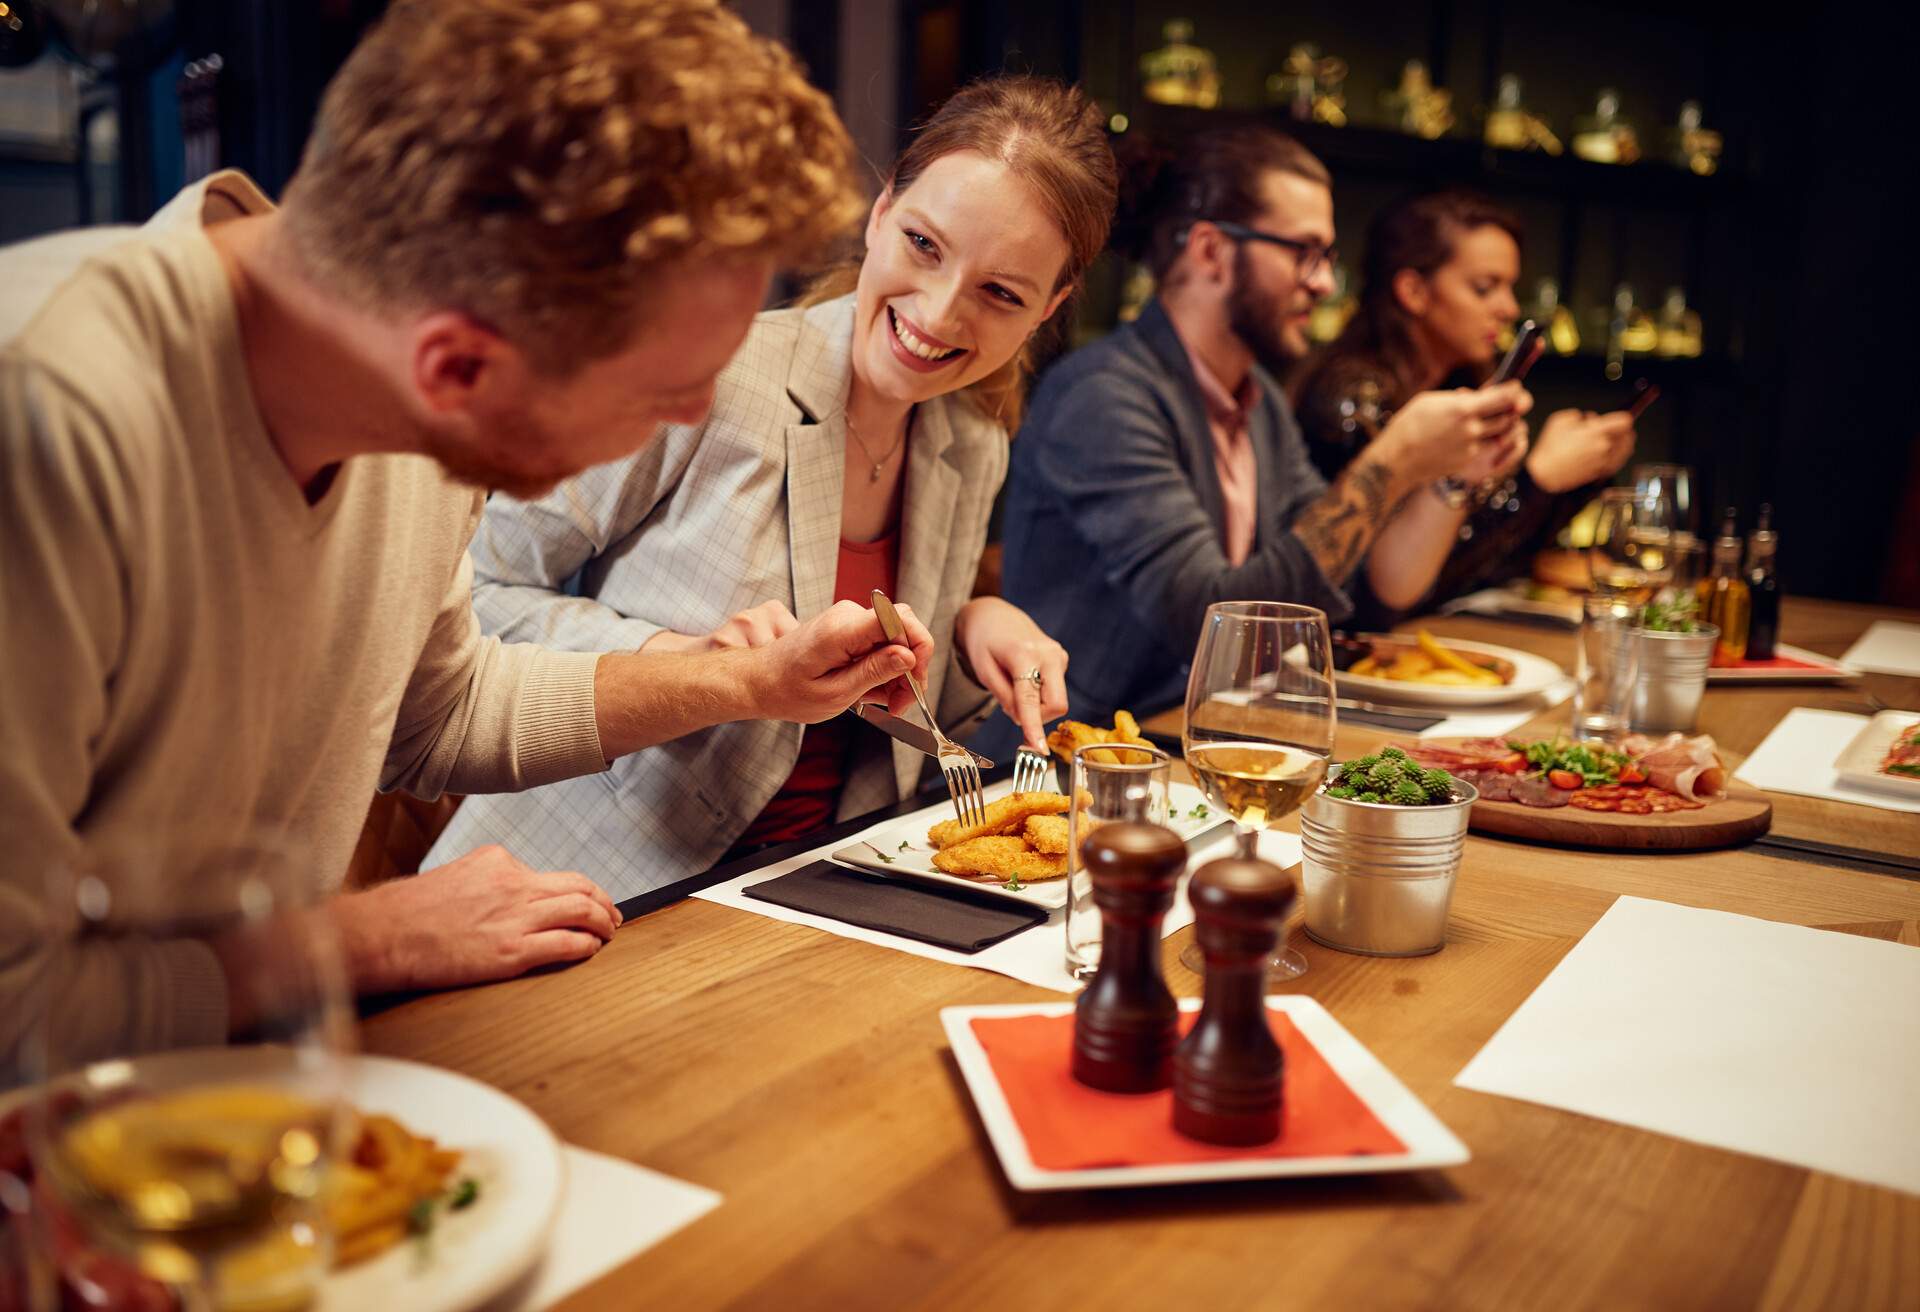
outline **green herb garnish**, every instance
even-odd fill
[[[1010,875],[1004,887],[1009,891],[1022,891],[1026,887],[1017,874]]]
[[[1691,635],[1698,632],[1697,600],[1693,594],[1685,592],[1668,592],[1656,597],[1647,603],[1642,612],[1642,628],[1651,631]]]
[[[898,851],[906,851],[909,847],[910,843],[906,840],[903,840],[899,845]]]
[[[475,1179],[469,1177],[461,1180],[452,1193],[448,1201],[449,1208],[456,1211],[462,1210],[473,1203],[478,1198],[479,1184]]]
[[[1448,804],[1453,801],[1452,776],[1443,770],[1422,768],[1401,749],[1389,747],[1376,754],[1361,757],[1337,766],[1325,789],[1327,796],[1369,803],[1411,806]]]
[[[1204,820],[1210,816],[1210,807],[1203,802],[1195,805],[1189,813],[1189,819]]]
[[[418,1201],[410,1208],[407,1216],[409,1233],[423,1237],[431,1233],[433,1226],[436,1199],[426,1198]]]
[[[1556,739],[1524,743],[1508,740],[1508,746],[1523,753],[1532,768],[1539,771],[1564,770],[1580,774],[1585,787],[1616,783],[1620,769],[1630,763],[1630,757],[1593,744]]]

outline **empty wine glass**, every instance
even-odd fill
[[[1309,606],[1268,602],[1226,602],[1208,607],[1191,669],[1183,734],[1184,760],[1209,802],[1237,823],[1242,854],[1254,856],[1259,833],[1291,815],[1321,783],[1332,751],[1335,731],[1333,662],[1326,613]],[[1308,963],[1298,951],[1284,945],[1269,964],[1272,975],[1284,979],[1303,975]],[[1190,944],[1180,959],[1196,972],[1205,966],[1196,947]]]

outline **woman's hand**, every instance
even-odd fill
[[[980,682],[1020,728],[1027,745],[1045,753],[1045,721],[1064,715],[1068,707],[1064,678],[1069,656],[1061,645],[1046,635],[1024,611],[998,597],[982,596],[969,601],[956,616],[955,641]],[[1041,673],[1038,687],[1027,675],[1036,668]]]
[[[782,602],[768,601],[737,613],[707,635],[687,635],[664,629],[642,645],[641,650],[656,652],[692,652],[764,647],[800,627],[798,620]]]
[[[1456,476],[1470,486],[1508,477],[1523,463],[1529,448],[1529,430],[1526,421],[1517,421],[1501,436],[1482,440],[1466,465],[1456,472]]]
[[[1636,437],[1633,415],[1623,410],[1604,414],[1568,409],[1549,415],[1525,464],[1534,482],[1544,491],[1557,494],[1612,476],[1633,453]]]
[[[1480,458],[1483,446],[1504,441],[1532,407],[1532,397],[1518,382],[1512,382],[1476,389],[1465,388],[1418,393],[1401,406],[1371,447],[1411,488],[1448,474],[1457,475]]]

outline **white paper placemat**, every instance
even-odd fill
[[[975,954],[965,954],[742,896],[744,889],[829,857],[832,851],[858,838],[831,843],[693,894],[697,898],[769,918],[819,929],[836,935],[951,964],[989,970],[1041,987],[1072,994],[1083,986],[1068,973],[1065,964],[1064,910],[1055,910],[1047,922],[1014,935]],[[1287,833],[1262,834],[1260,852],[1266,858],[1288,867],[1300,860],[1299,836]],[[1162,929],[1165,936],[1192,922],[1184,881]],[[1226,831],[1190,858],[1190,869],[1227,850],[1233,839],[1231,831]]]
[[[1573,679],[1566,678],[1519,704],[1455,712],[1440,722],[1420,732],[1419,737],[1495,737],[1505,735],[1543,712],[1568,701],[1574,689]]]
[[[1866,671],[1920,677],[1920,624],[1891,621],[1875,621],[1841,658],[1843,664]]]
[[[1843,781],[1834,769],[1834,761],[1867,724],[1869,717],[1839,712],[1798,708],[1790,711],[1735,772],[1735,777],[1762,789],[1803,795],[1903,812],[1920,813],[1920,800]]]
[[[723,1201],[718,1193],[606,1155],[568,1145],[563,1148],[567,1171],[566,1193],[543,1261],[526,1282],[488,1305],[487,1312],[537,1312],[551,1306],[707,1213]]]
[[[1920,949],[1896,943],[1622,896],[1459,1074],[1456,1084],[1919,1194],[1920,1190],[1920,981]]]

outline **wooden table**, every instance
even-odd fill
[[[541,1113],[564,1138],[720,1190],[722,1207],[573,1297],[568,1308],[843,1307],[1255,1307],[1920,1307],[1920,1198],[1454,1086],[1453,1076],[1622,893],[1920,944],[1920,879],[1805,863],[1756,849],[1639,857],[1538,847],[1470,837],[1443,952],[1397,961],[1347,955],[1298,938],[1312,970],[1292,987],[1319,999],[1472,1148],[1471,1163],[1446,1172],[1048,1196],[1017,1194],[1005,1185],[947,1048],[936,1014],[943,1005],[1051,1000],[1060,996],[981,971],[943,965],[696,900],[630,921],[593,962],[561,973],[420,999],[367,1021],[365,1048],[456,1069],[503,1088]],[[1710,690],[1702,725],[1735,751],[1748,752],[1790,706],[1859,702],[1854,688]],[[1914,852],[1920,819],[1778,795],[1777,824],[1795,834]],[[1835,655],[1883,610],[1801,601],[1787,604],[1784,638]],[[1571,659],[1569,635],[1478,620],[1438,620],[1433,628]],[[1874,677],[1865,684],[1893,705],[1920,707],[1920,680]],[[1177,993],[1197,993],[1197,979],[1174,962],[1187,930],[1167,940],[1168,976]],[[1342,754],[1380,741],[1378,732],[1343,729]]]

